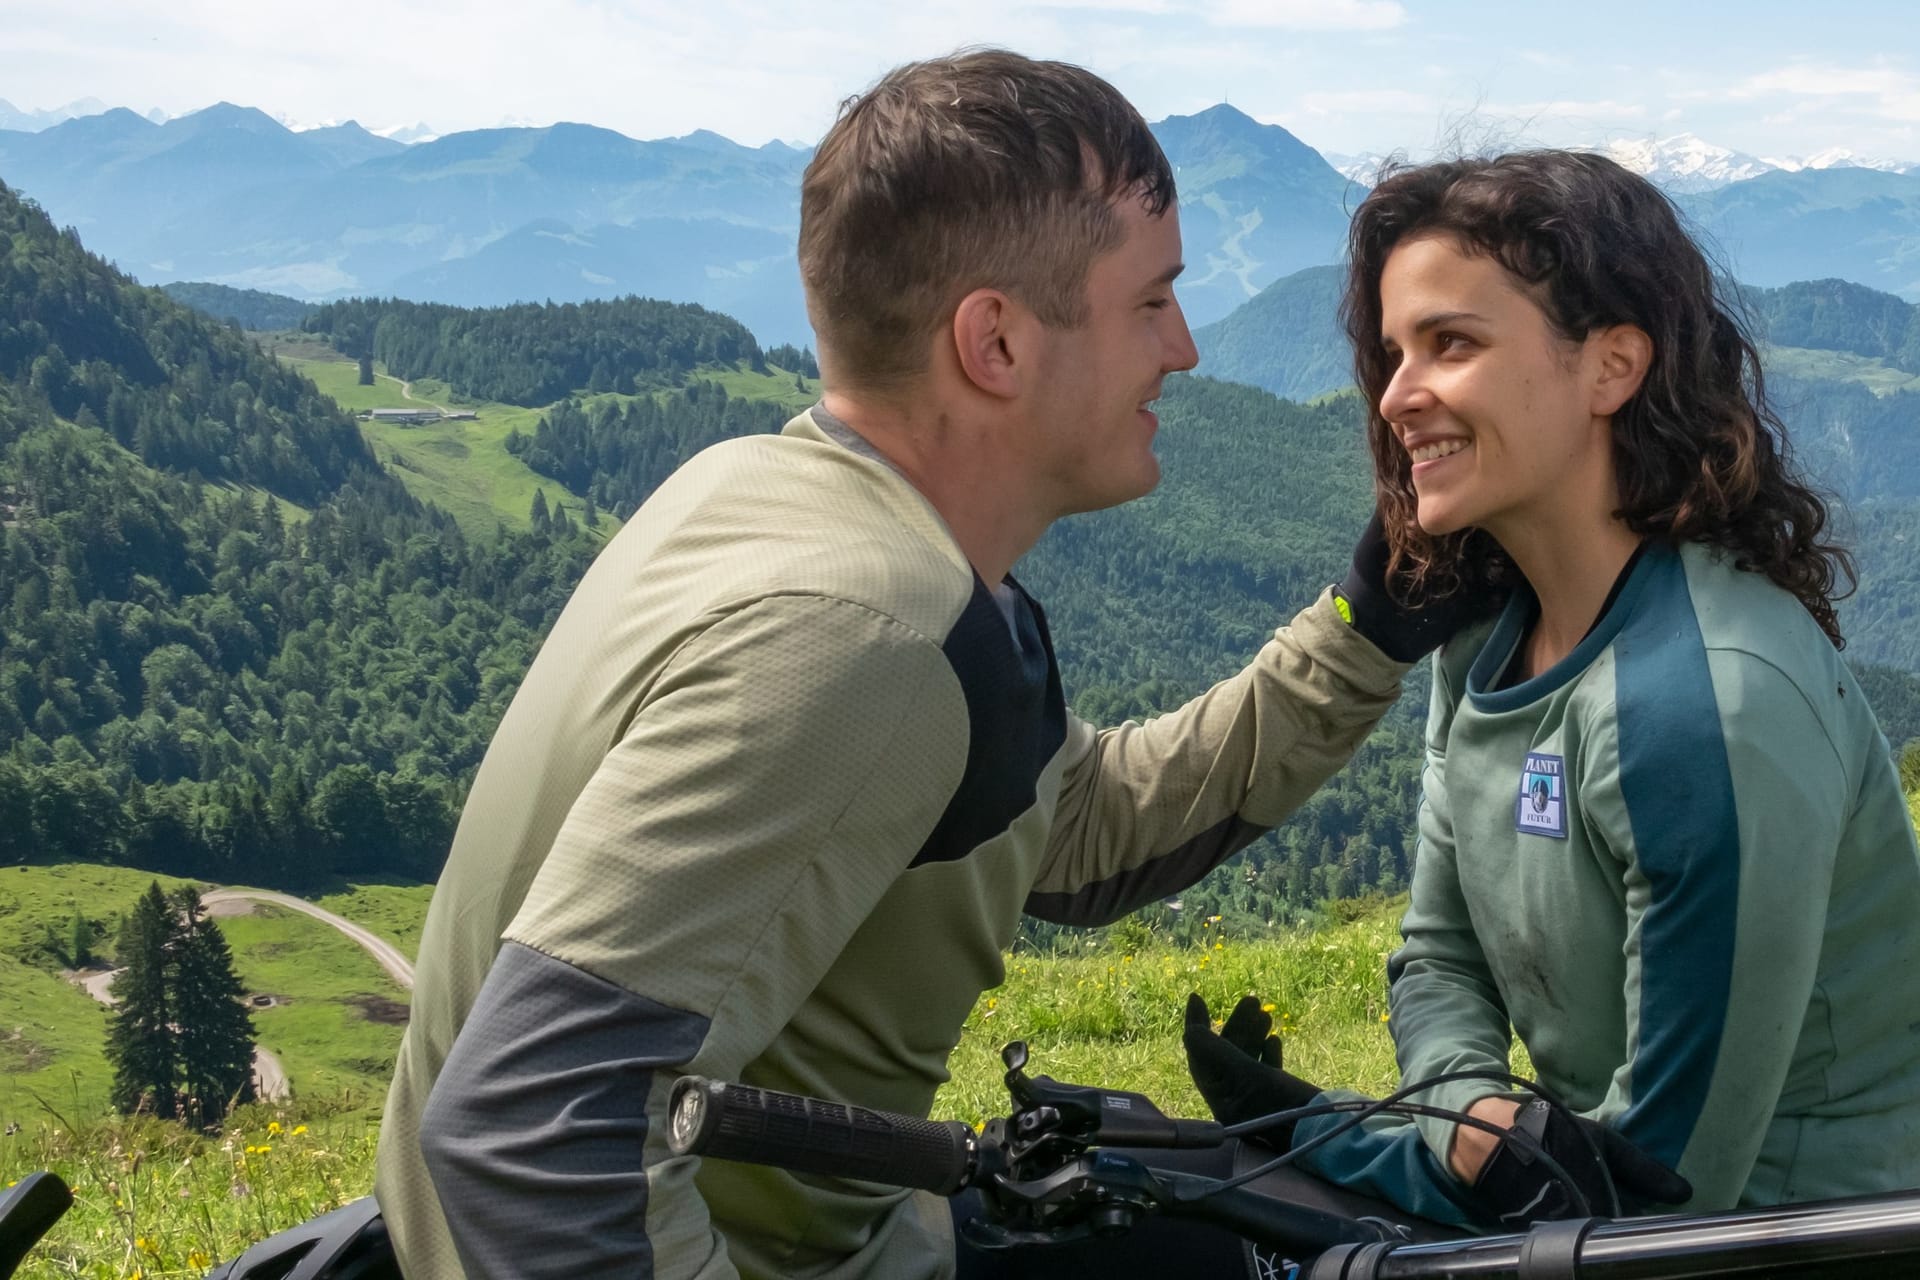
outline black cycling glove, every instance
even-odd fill
[[[1655,1206],[1679,1205],[1693,1197],[1691,1184],[1608,1126],[1560,1110],[1537,1098],[1522,1107],[1512,1126],[1513,1134],[1496,1147],[1471,1188],[1475,1199],[1505,1228],[1518,1231],[1533,1222],[1583,1216],[1564,1182],[1537,1158],[1538,1149],[1562,1166],[1586,1199],[1591,1215],[1611,1217],[1617,1213],[1608,1183],[1618,1193],[1620,1214],[1634,1214]]]
[[[1495,613],[1501,600],[1486,588],[1464,585],[1443,597],[1412,608],[1397,603],[1387,586],[1389,547],[1380,514],[1376,508],[1359,538],[1347,576],[1334,589],[1337,607],[1343,618],[1391,659],[1412,663],[1438,647],[1468,623]]]
[[[1272,1021],[1256,996],[1246,996],[1236,1005],[1217,1036],[1212,1030],[1210,1013],[1202,996],[1192,993],[1187,1004],[1183,1037],[1191,1077],[1216,1119],[1228,1126],[1312,1103],[1322,1090],[1282,1069],[1280,1038],[1271,1033]],[[1288,1120],[1246,1136],[1283,1151],[1291,1145],[1294,1122]]]

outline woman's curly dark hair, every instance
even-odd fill
[[[1560,337],[1576,343],[1597,330],[1624,323],[1640,327],[1652,339],[1652,359],[1641,388],[1612,416],[1613,451],[1620,492],[1619,518],[1641,536],[1726,548],[1739,568],[1761,572],[1800,599],[1837,648],[1843,646],[1833,603],[1858,581],[1848,552],[1825,539],[1830,518],[1824,500],[1795,472],[1783,425],[1768,403],[1756,347],[1720,295],[1707,258],[1683,229],[1672,205],[1652,184],[1600,155],[1542,150],[1387,169],[1354,214],[1341,318],[1354,350],[1356,380],[1366,402],[1377,497],[1391,546],[1390,574],[1412,598],[1444,596],[1472,581],[1499,586],[1518,577],[1511,562],[1485,532],[1471,529],[1433,538],[1418,527],[1410,459],[1378,409],[1395,369],[1381,339],[1380,277],[1392,249],[1412,236],[1442,235],[1497,262],[1526,287]]]

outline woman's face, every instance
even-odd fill
[[[1464,253],[1451,237],[1425,236],[1400,243],[1387,258],[1381,278],[1382,342],[1395,369],[1378,409],[1411,459],[1419,525],[1428,535],[1441,535],[1481,526],[1511,549],[1513,534],[1540,533],[1596,508],[1596,485],[1606,486],[1604,511],[1614,507],[1609,417],[1595,415],[1599,362],[1592,341],[1571,344],[1555,333],[1543,311],[1494,258]]]

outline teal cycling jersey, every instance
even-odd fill
[[[1821,1198],[1920,1185],[1920,889],[1920,855],[1887,744],[1854,678],[1810,615],[1791,594],[1704,546],[1648,546],[1592,632],[1562,662],[1526,681],[1503,682],[1537,607],[1526,591],[1494,622],[1457,638],[1436,661],[1415,872],[1402,947],[1389,961],[1391,1028],[1405,1084],[1461,1070],[1507,1071],[1512,1036],[1525,1044],[1540,1082],[1577,1111],[1608,1124],[1691,1181],[1696,1211]],[[1379,1120],[1304,1157],[1316,1171],[1443,1220],[1471,1221],[1473,1205],[1444,1164],[1456,1126],[1443,1119]],[[1457,1110],[1506,1086],[1473,1080],[1435,1088],[1418,1099]],[[1335,1122],[1317,1118],[1298,1127],[1297,1143],[1326,1132]]]

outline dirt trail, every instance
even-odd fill
[[[445,414],[449,411],[443,406],[411,394],[411,381],[405,381],[388,374],[375,374],[378,378],[399,383],[402,398],[411,401],[425,405]]]
[[[254,902],[265,902],[303,912],[332,926],[366,949],[397,983],[410,990],[413,984],[413,966],[404,954],[388,942],[360,926],[301,898],[272,891],[243,889],[218,889],[202,894],[202,904],[210,916],[245,914]],[[280,1100],[290,1095],[290,1085],[283,1066],[272,1052],[256,1044],[253,1062],[259,1096],[264,1100]],[[72,974],[69,979],[84,988],[93,998],[110,1006],[115,1003],[110,989],[120,969]]]
[[[411,961],[392,944],[363,928],[306,900],[287,894],[272,891],[245,889],[216,889],[202,895],[202,903],[211,915],[244,914],[244,909],[237,911],[227,904],[265,902],[303,912],[332,926],[366,949],[400,985],[410,990],[413,984],[413,967]]]

